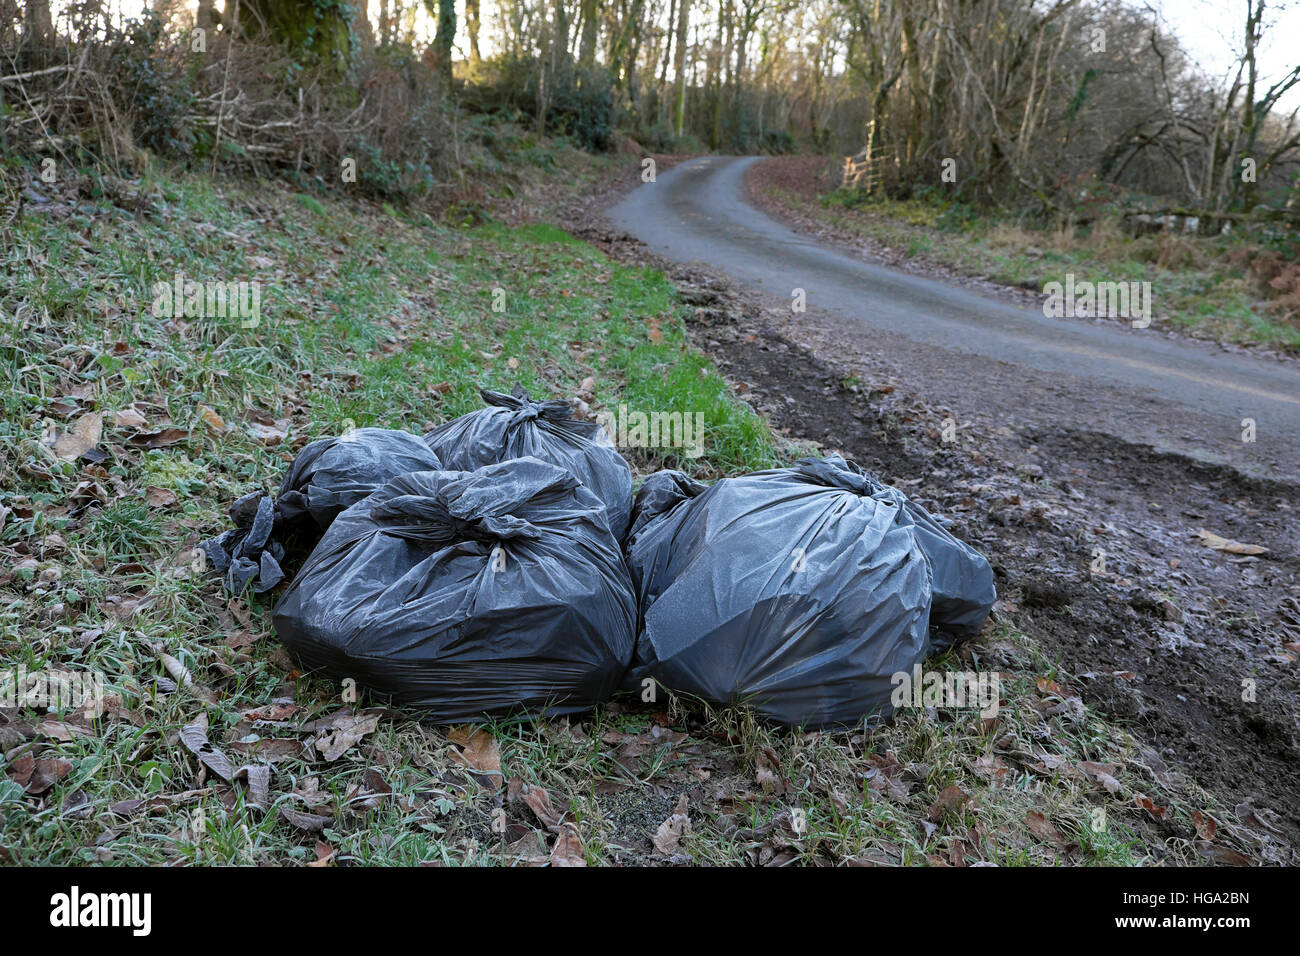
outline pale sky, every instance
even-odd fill
[[[1230,80],[1236,56],[1242,47],[1246,10],[1246,0],[1159,0],[1158,7],[1173,34],[1179,37],[1188,52],[1211,76]],[[1265,26],[1264,43],[1256,58],[1266,80],[1277,80],[1300,64],[1300,0],[1279,0],[1265,7]],[[1300,91],[1293,89],[1288,102],[1291,110],[1300,104]]]

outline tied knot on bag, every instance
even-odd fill
[[[510,427],[514,427],[524,422],[535,420],[543,415],[543,410],[538,404],[531,404],[517,410],[511,415],[509,423]]]
[[[810,458],[800,459],[795,466],[795,470],[798,474],[826,487],[839,488],[860,495],[871,495],[874,489],[870,480],[858,470],[842,459],[832,456],[824,459]]]
[[[412,540],[417,540],[440,546],[457,542],[472,541],[488,545],[511,539],[537,539],[542,535],[538,528],[524,519],[508,514],[468,518],[455,515],[448,503],[438,498],[414,495],[400,495],[377,505],[371,514],[385,532]]]
[[[865,472],[855,462],[847,461],[836,454],[822,459],[812,458],[799,459],[794,469],[798,474],[826,487],[837,488],[899,508],[903,508],[907,498],[896,489],[881,483]]]
[[[510,427],[541,418],[552,421],[562,421],[572,418],[572,411],[567,402],[558,400],[533,401],[526,390],[516,387],[512,395],[481,388],[480,395],[487,405],[513,410],[509,423]]]
[[[241,595],[251,584],[255,593],[265,593],[281,582],[285,576],[281,566],[285,556],[284,545],[273,535],[279,530],[280,516],[276,503],[262,491],[245,494],[231,505],[229,514],[236,527],[214,538],[201,542],[199,546],[205,561],[221,578],[226,589],[232,594]]]

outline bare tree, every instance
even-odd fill
[[[690,11],[690,0],[679,0],[676,47],[674,110],[674,132],[677,137],[683,137],[686,106],[686,68],[687,64],[686,51]]]

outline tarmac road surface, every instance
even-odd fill
[[[1111,321],[1050,317],[952,284],[863,261],[843,250],[795,232],[748,203],[743,186],[744,172],[758,158],[710,156],[688,161],[637,187],[607,213],[609,220],[667,259],[703,262],[767,297],[772,306],[789,308],[795,288],[805,290],[808,311],[823,310],[855,323],[863,347],[896,355],[922,392],[931,385],[938,399],[1005,412],[1019,422],[1069,417],[1071,427],[1089,427],[1194,457],[1233,464],[1252,474],[1300,478],[1300,364],[1236,351]],[[1243,418],[1256,421],[1256,444],[1241,441]],[[1160,289],[1151,289],[1158,312]]]

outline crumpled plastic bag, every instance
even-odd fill
[[[255,593],[264,593],[279,584],[285,577],[281,565],[285,558],[285,549],[281,542],[271,538],[275,520],[274,501],[264,493],[259,491],[247,494],[236,500],[229,510],[229,514],[236,527],[199,544],[207,563],[215,572],[221,575],[223,584],[231,594],[241,594],[252,584]]]
[[[531,715],[575,713],[588,709],[615,691],[632,655],[637,607],[623,555],[607,527],[603,503],[572,474],[555,465],[526,456],[470,471],[417,472],[398,477],[340,515],[282,596],[272,615],[277,636],[304,667],[348,679],[397,704],[420,708],[433,722],[456,722],[521,712]]]
[[[785,725],[812,728],[844,726],[892,714],[893,674],[911,672],[930,652],[930,611],[936,594],[934,561],[925,548],[940,551],[938,566],[982,578],[948,552],[955,541],[930,516],[895,489],[880,484],[837,455],[717,482],[707,489],[679,473],[661,472],[647,478],[639,492],[626,552],[641,613],[635,660],[624,686],[635,687],[649,677],[670,690],[717,703],[749,703],[765,718]],[[975,625],[974,602],[990,596],[963,592],[958,574],[939,614],[965,629]]]
[[[489,407],[463,415],[432,430],[423,437],[447,469],[471,471],[488,464],[529,456],[564,467],[586,485],[606,506],[610,530],[620,542],[625,535],[630,516],[633,483],[631,469],[601,425],[572,417],[570,406],[564,401],[532,401],[524,390],[517,389],[515,396],[480,388],[480,394]]]
[[[967,639],[978,635],[997,598],[993,570],[987,559],[967,543],[953,536],[939,520],[899,490],[884,484],[863,470],[854,462],[833,454],[824,459],[804,459],[799,464],[809,476],[824,475],[824,481],[833,486],[847,482],[862,493],[877,493],[896,497],[914,524],[918,541],[932,567],[933,597],[930,612],[930,626],[944,633],[935,642],[941,644]],[[679,471],[661,470],[644,479],[635,497],[632,526],[628,536],[628,546],[642,527],[681,502],[698,496],[709,488]]]
[[[352,504],[361,500],[393,477],[413,471],[441,469],[440,460],[420,436],[398,430],[363,428],[311,442],[297,454],[281,483],[279,494],[274,500],[260,491],[240,497],[230,509],[230,517],[237,527],[199,545],[206,558],[231,593],[240,595],[251,584],[255,593],[266,593],[285,578],[282,566],[287,553],[306,555],[339,513]]]

